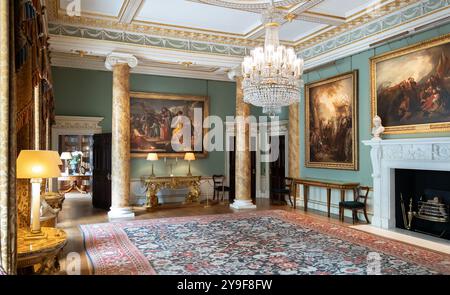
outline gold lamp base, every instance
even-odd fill
[[[24,238],[25,241],[30,240],[35,240],[46,239],[47,237],[47,233],[40,231],[35,232],[31,231],[28,231]]]

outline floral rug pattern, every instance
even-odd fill
[[[223,275],[232,274],[239,275],[278,274],[282,275],[353,274],[371,274],[376,273],[397,275],[410,274],[450,274],[450,255],[435,252],[362,232],[340,225],[331,224],[312,217],[284,211],[259,211],[253,212],[219,215],[158,219],[89,225],[82,225],[81,229],[84,235],[86,250],[96,274],[180,274],[187,275],[196,274],[203,275],[216,274]]]

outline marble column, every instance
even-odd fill
[[[9,70],[14,68],[14,59],[10,59],[11,48],[10,33],[12,25],[11,0],[2,0],[0,3],[0,107],[0,205],[0,266],[9,274],[16,274],[17,223],[16,176],[16,170],[15,166],[16,158],[16,128],[15,124],[16,116],[16,109],[14,95],[14,89],[11,85],[11,80],[14,73]]]
[[[300,133],[299,110],[299,103],[289,106],[289,116],[288,139],[288,159],[289,177],[296,178],[300,178]]]
[[[129,203],[130,195],[130,88],[129,90],[130,68],[137,66],[137,60],[134,56],[126,54],[113,53],[106,58],[106,67],[113,71],[112,126],[112,150],[111,173],[111,207],[108,215],[110,219],[134,218],[134,213]]]
[[[254,209],[257,207],[252,203],[251,188],[251,156],[249,147],[249,124],[247,124],[247,119],[250,114],[250,105],[245,103],[243,99],[242,81],[242,77],[236,77],[236,119],[235,130],[236,136],[235,143],[236,141],[235,186],[235,202],[229,206],[235,209]]]

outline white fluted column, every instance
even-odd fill
[[[111,207],[108,215],[110,219],[134,218],[134,213],[129,203],[130,195],[130,91],[129,87],[130,69],[136,66],[138,61],[133,55],[117,53],[113,53],[107,57],[105,65],[108,69],[113,71],[112,134],[111,188]]]

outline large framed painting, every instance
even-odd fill
[[[146,157],[148,153],[158,153],[159,157],[176,158],[182,158],[186,152],[191,151],[195,152],[196,156],[200,158],[207,156],[207,151],[204,149],[203,142],[207,130],[203,128],[203,123],[209,114],[209,98],[205,96],[200,96],[154,93],[134,92],[130,94],[130,104],[131,112],[130,116],[131,132],[131,157]],[[191,127],[191,146],[181,150],[178,148],[174,149],[173,140],[175,137],[180,143],[185,139],[180,135],[186,126]],[[194,113],[200,114],[201,118],[194,119]],[[195,145],[195,140],[201,141],[200,145]]]
[[[432,40],[375,57],[371,59],[372,117],[378,114],[382,119],[386,134],[397,134],[450,131],[450,34]]]
[[[358,119],[357,115],[358,107],[358,72],[354,71],[324,80],[306,85],[305,90],[305,134],[306,148],[305,163],[306,167],[351,170],[358,170]]]

